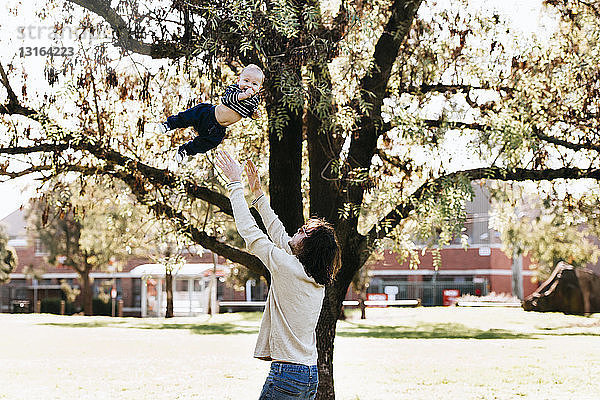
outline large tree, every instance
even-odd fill
[[[264,96],[267,116],[257,124],[245,122],[230,130],[224,144],[255,158],[267,173],[271,204],[290,233],[300,226],[307,215],[324,217],[335,225],[342,251],[342,266],[333,283],[328,286],[317,328],[320,381],[318,399],[334,399],[333,350],[336,322],[349,284],[383,238],[391,239],[400,253],[415,259],[411,238],[441,245],[460,232],[464,200],[470,197],[470,180],[493,179],[512,181],[600,178],[599,162],[598,19],[595,10],[578,1],[557,2],[565,17],[549,46],[513,40],[497,14],[471,16],[459,0],[447,8],[418,0],[344,1],[173,1],[168,4],[126,0],[48,0],[48,7],[54,6],[59,30],[84,10],[79,28],[91,33],[108,26],[114,43],[80,43],[74,59],[62,65],[49,63],[47,97],[30,97],[24,84],[18,95],[10,84],[20,78],[17,68],[0,69],[6,97],[0,113],[20,117],[6,119],[11,138],[2,143],[0,154],[29,160],[29,165],[4,166],[2,173],[9,178],[38,173],[45,179],[68,171],[84,175],[102,174],[125,183],[139,202],[147,206],[157,218],[167,219],[192,241],[269,279],[261,261],[229,241],[223,223],[231,220],[231,207],[217,179],[210,176],[210,157],[200,157],[177,173],[164,167],[170,148],[183,140],[181,131],[162,137],[153,134],[148,125],[201,99],[211,99],[243,64],[255,63],[265,70]],[[464,151],[449,153],[455,143]],[[131,68],[123,68],[123,60],[130,60]]]
[[[555,192],[552,196],[545,195],[544,191],[539,191],[535,197],[529,194],[521,187],[508,187],[504,184],[492,191],[495,204],[491,226],[500,232],[504,250],[510,257],[516,254],[528,255],[533,263],[530,267],[535,271],[535,279],[539,282],[544,282],[552,273],[559,262],[565,262],[576,268],[588,266],[597,262],[600,251],[597,242],[600,237],[600,207],[597,193],[586,193],[575,198],[567,193],[562,196]],[[549,185],[545,190],[552,192],[554,188]]]

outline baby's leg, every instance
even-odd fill
[[[204,153],[218,146],[222,141],[225,135],[225,128],[213,127],[209,130],[208,134],[199,132],[198,131],[199,135],[192,140],[179,147],[181,152],[182,149],[188,155],[192,155],[200,153]]]
[[[216,147],[223,139],[227,130],[216,121],[213,105],[204,103],[195,107],[178,114],[178,115],[169,117],[168,122],[172,128],[193,126],[196,131],[197,135],[194,139],[180,146],[177,153],[176,158],[179,162],[185,162],[186,157],[200,153],[204,153],[211,149]]]
[[[187,110],[181,112],[176,115],[169,116],[167,119],[167,123],[171,129],[181,128],[185,128],[195,126],[203,125],[203,121],[206,117],[206,112],[207,106],[210,107],[210,105],[202,103],[198,105]]]

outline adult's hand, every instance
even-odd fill
[[[245,165],[245,169],[248,180],[249,187],[255,198],[259,197],[263,193],[262,191],[260,179],[258,172],[254,163],[250,160],[248,160]]]
[[[241,165],[230,154],[225,151],[220,150],[217,151],[215,163],[222,170],[225,175],[231,182],[236,181],[241,181],[242,169]]]

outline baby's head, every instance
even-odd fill
[[[249,88],[253,88],[256,94],[262,86],[264,79],[264,74],[262,70],[256,64],[250,64],[244,67],[239,76],[238,84],[241,89],[245,91]]]

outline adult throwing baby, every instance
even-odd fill
[[[256,358],[272,361],[270,370],[259,399],[315,399],[318,383],[316,336],[315,331],[324,296],[325,286],[331,282],[338,262],[339,248],[333,226],[320,219],[309,219],[291,238],[286,232],[282,223],[272,209],[262,191],[260,179],[254,164],[250,161],[245,164],[249,187],[254,197],[252,205],[257,208],[267,230],[268,236],[260,229],[250,212],[244,196],[244,190],[241,182],[242,166],[226,152],[218,151],[215,163],[230,181],[228,188],[237,230],[245,241],[248,251],[257,256],[271,273],[271,281],[254,354]]]

